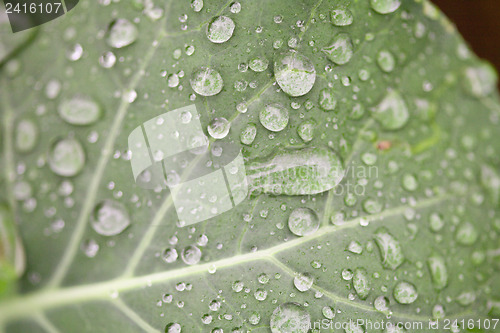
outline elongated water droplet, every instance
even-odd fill
[[[50,169],[59,176],[71,177],[76,175],[83,169],[85,162],[85,156],[83,148],[78,140],[71,138],[64,139],[59,139],[53,143],[50,149],[48,159]]]
[[[34,149],[36,145],[38,140],[39,132],[38,128],[35,123],[35,122],[29,119],[25,119],[18,122],[16,129],[15,138],[15,144],[16,148],[19,152],[24,153],[30,152]]]
[[[434,254],[429,257],[427,261],[428,265],[431,275],[433,283],[436,289],[440,290],[446,287],[448,282],[448,275],[446,266],[445,261],[443,257],[436,254]]]
[[[198,94],[204,96],[212,96],[220,93],[223,87],[223,80],[220,74],[215,70],[209,67],[202,67],[193,73],[190,84],[193,90]]]
[[[316,122],[313,120],[306,120],[299,125],[297,129],[297,132],[299,136],[304,142],[308,142],[312,141],[314,133],[314,127],[316,126]]]
[[[395,11],[399,8],[401,4],[401,0],[370,0],[370,2],[372,9],[378,13],[382,14],[386,14],[391,13]]]
[[[396,62],[394,57],[391,52],[387,51],[388,50],[383,50],[378,53],[377,58],[377,63],[382,70],[383,71],[388,73],[393,71],[395,67]]]
[[[370,292],[370,282],[368,276],[368,274],[366,270],[362,268],[359,268],[354,271],[353,282],[353,286],[359,298],[363,300],[367,298]]]
[[[445,223],[444,222],[443,218],[437,213],[432,213],[429,217],[429,225],[431,230],[435,232],[437,232],[441,230],[444,226]]]
[[[278,103],[277,103],[267,105],[260,111],[259,115],[259,119],[262,125],[267,129],[274,132],[278,132],[283,130],[287,126],[289,119],[289,114],[287,109],[283,105]]]
[[[209,40],[214,43],[223,43],[227,41],[232,37],[235,27],[234,21],[230,18],[226,16],[217,16],[219,17],[214,17],[208,25],[206,34]]]
[[[294,234],[298,236],[306,236],[312,234],[318,230],[319,226],[319,219],[315,212],[308,208],[295,208],[290,215],[288,220],[288,224],[290,231]]]
[[[108,45],[115,48],[122,48],[131,44],[137,39],[138,35],[138,31],[135,25],[129,21],[125,19],[117,19],[112,25],[110,29],[109,34],[107,41]]]
[[[252,161],[248,164],[247,173],[250,186],[252,191],[278,195],[300,195],[315,194],[323,192],[333,188],[341,181],[344,175],[344,170],[339,158],[331,149],[324,147],[309,147],[300,149],[288,149],[280,150],[276,153],[266,158]]]
[[[294,279],[294,285],[299,291],[303,292],[308,290],[312,287],[314,280],[314,278],[308,273],[302,273],[297,275]]]
[[[339,7],[331,11],[330,16],[332,24],[336,26],[347,26],[352,24],[353,20],[353,15],[351,11],[347,8],[343,7]]]
[[[478,237],[478,233],[477,231],[471,223],[467,222],[462,224],[461,224],[457,230],[456,237],[457,242],[463,245],[468,246],[473,245],[476,241]]]
[[[401,304],[410,304],[412,303],[418,298],[418,294],[416,289],[414,285],[410,283],[406,282],[399,282],[395,287],[393,291],[393,295],[396,301]]]
[[[290,50],[278,56],[274,64],[274,72],[276,81],[285,93],[293,97],[302,96],[308,93],[312,88],[316,79],[316,71],[312,62],[304,55],[294,50]]]
[[[376,230],[374,237],[375,241],[379,249],[383,267],[393,270],[397,268],[403,263],[405,259],[400,243],[383,227]]]
[[[311,326],[311,318],[309,313],[297,303],[284,303],[277,307],[273,312],[270,319],[270,326],[272,333],[307,333]]]
[[[334,110],[337,104],[337,100],[334,94],[334,93],[333,89],[326,88],[320,91],[319,100],[319,104],[322,109],[326,111],[330,111]]]
[[[251,145],[253,142],[256,136],[257,132],[257,128],[256,124],[252,123],[249,123],[242,131],[240,135],[240,142],[246,145]]]
[[[200,260],[202,255],[201,251],[198,247],[193,245],[194,246],[189,246],[185,248],[182,252],[182,259],[185,263],[189,265],[193,265],[197,264]]]
[[[353,47],[352,41],[349,35],[345,33],[341,33],[334,37],[329,46],[322,49],[322,50],[332,62],[339,65],[343,65],[349,62],[352,57],[354,52]]]
[[[127,211],[124,205],[118,202],[111,200],[105,200],[96,205],[91,216],[91,224],[93,229],[99,234],[105,236],[111,236],[118,235],[130,225],[130,219]]]
[[[230,124],[228,120],[222,117],[218,117],[220,118],[214,118],[210,124],[207,129],[210,136],[211,136],[216,139],[221,139],[225,137],[226,137],[230,130]]]
[[[404,100],[400,94],[394,90],[390,90],[378,106],[375,107],[372,114],[375,119],[379,122],[384,129],[389,130],[396,130],[402,128],[408,122],[409,118],[409,113],[408,108]]]
[[[61,118],[68,123],[74,125],[87,125],[91,124],[95,122],[99,119],[101,113],[98,105],[91,99],[87,97],[80,96],[76,96],[71,99],[62,101],[58,108],[58,112]]]
[[[418,186],[418,183],[416,177],[412,174],[405,174],[403,177],[402,181],[402,185],[404,189],[411,192],[416,190]]]

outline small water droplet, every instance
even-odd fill
[[[308,208],[295,208],[290,215],[288,221],[288,227],[292,233],[298,236],[306,236],[312,234],[318,230],[320,222],[318,217],[316,213],[312,210]]]
[[[322,109],[326,111],[330,111],[335,110],[335,108],[337,104],[337,100],[334,93],[333,89],[327,88],[324,89],[320,91],[319,100],[319,104]]]
[[[16,148],[19,152],[26,153],[30,152],[34,149],[36,145],[38,140],[39,132],[38,128],[35,122],[30,119],[24,119],[19,121],[16,127],[15,140],[15,144]]]
[[[204,1],[202,0],[192,0],[191,3],[191,7],[195,12],[199,12],[203,9],[204,3]]]
[[[267,129],[274,132],[278,132],[283,130],[287,126],[289,119],[289,114],[287,109],[281,104],[277,103],[272,103],[274,104],[269,104],[262,108],[259,114],[259,119],[262,125]]]
[[[63,139],[59,139],[54,142],[50,148],[48,160],[50,169],[59,176],[70,177],[77,175],[83,168],[85,164],[85,154],[82,145],[76,139],[70,138]]]
[[[386,50],[382,50],[378,53],[377,58],[377,63],[381,69],[383,71],[387,73],[391,72],[394,70],[396,62],[394,57],[391,52],[390,52]]]
[[[376,243],[379,249],[383,267],[389,269],[394,270],[397,268],[403,263],[405,258],[400,244],[387,230],[387,229],[383,227],[376,230],[374,237]]]
[[[204,96],[212,96],[220,93],[223,87],[223,80],[220,74],[215,70],[209,67],[202,67],[194,72],[190,81],[190,84],[193,90],[198,94]]]
[[[249,123],[242,131],[240,135],[240,142],[246,145],[251,145],[253,142],[256,136],[257,132],[257,128],[256,124],[252,123]]]
[[[434,254],[429,257],[427,261],[428,265],[431,275],[434,286],[436,289],[441,290],[447,286],[448,280],[448,275],[446,266],[444,258],[441,255]]]
[[[332,62],[339,65],[343,65],[348,63],[354,54],[352,41],[349,35],[345,33],[340,33],[334,37],[329,46],[323,48],[322,50]]]
[[[414,285],[410,283],[406,282],[402,281],[404,282],[399,282],[395,287],[393,291],[393,295],[396,301],[401,304],[410,304],[414,302],[418,298],[418,294],[416,289]]]
[[[299,136],[304,142],[308,142],[312,141],[314,132],[314,127],[316,126],[316,122],[313,120],[307,120],[303,122],[297,127],[297,132]]]
[[[91,227],[99,234],[105,236],[112,236],[117,235],[124,231],[130,224],[130,217],[124,205],[116,201],[106,199],[96,205],[91,216]]]
[[[353,286],[359,298],[363,300],[367,298],[369,294],[371,289],[370,286],[370,282],[368,278],[368,274],[366,270],[362,268],[358,268],[354,271],[354,275],[352,280],[353,282]]]
[[[178,256],[177,250],[174,248],[168,248],[163,251],[162,258],[165,262],[170,263],[174,262],[177,260]]]
[[[391,90],[386,95],[379,105],[375,107],[372,114],[375,119],[379,122],[384,129],[389,130],[397,130],[402,128],[408,122],[409,118],[409,113],[408,108],[403,98],[397,91]]]
[[[214,43],[223,43],[227,41],[232,37],[235,27],[234,21],[230,18],[226,16],[218,16],[214,17],[208,25],[206,34],[209,40]]]
[[[269,61],[268,59],[264,57],[259,56],[250,60],[249,66],[251,70],[252,70],[255,72],[261,72],[266,71],[269,65]]]
[[[351,11],[347,8],[343,7],[337,7],[337,8],[331,11],[330,16],[332,24],[336,26],[347,26],[352,24],[353,20],[353,15]]]
[[[200,260],[202,255],[201,251],[198,247],[193,245],[194,246],[189,246],[185,248],[182,252],[182,259],[185,263],[189,265],[193,265],[197,264]]]
[[[108,45],[115,48],[122,48],[131,44],[137,39],[138,35],[138,31],[135,25],[129,21],[125,19],[117,19],[111,26],[109,31],[109,35],[107,41]]]
[[[303,292],[308,290],[312,287],[314,280],[314,278],[308,273],[299,273],[294,279],[294,285],[299,291]]]

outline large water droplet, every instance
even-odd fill
[[[386,14],[391,13],[395,11],[399,8],[401,4],[401,0],[370,0],[370,3],[373,10],[381,14]]]
[[[277,307],[273,312],[270,319],[270,328],[273,333],[307,333],[311,325],[311,319],[310,314],[297,303],[284,303]]]
[[[339,65],[343,65],[349,62],[353,55],[353,46],[352,41],[349,35],[345,33],[341,33],[334,37],[329,46],[322,49],[322,50],[332,62]]]
[[[324,147],[310,147],[299,149],[288,149],[280,150],[276,153],[266,158],[255,160],[249,163],[247,169],[248,179],[250,183],[251,191],[260,192],[277,195],[304,195],[321,193],[335,187],[342,179],[344,175],[344,171],[340,159],[331,149]]]
[[[15,138],[15,144],[16,148],[19,152],[26,153],[32,151],[36,145],[38,140],[39,131],[37,126],[36,126],[35,122],[29,119],[25,119],[18,122],[16,129]]]
[[[105,236],[112,236],[120,234],[123,231],[130,225],[130,219],[127,211],[124,205],[118,202],[111,200],[105,200],[96,205],[91,216],[91,224],[93,229],[99,234]]]
[[[336,26],[347,26],[352,24],[353,20],[353,15],[351,11],[347,8],[343,7],[339,7],[331,11],[330,16],[332,24]]]
[[[370,280],[369,282],[368,274],[366,270],[362,268],[358,268],[354,271],[353,282],[353,286],[359,298],[363,300],[367,298],[370,292]]]
[[[287,126],[289,119],[289,114],[287,109],[281,104],[277,103],[273,103],[265,106],[265,108],[261,109],[259,115],[259,119],[262,125],[267,129],[274,132],[278,132],[282,130]]]
[[[215,70],[209,67],[202,67],[193,73],[190,84],[193,90],[200,95],[205,96],[212,96],[220,93],[223,87],[223,80],[220,74]]]
[[[246,145],[251,145],[253,142],[256,136],[257,132],[257,128],[256,124],[252,123],[249,123],[242,131],[240,135],[240,142]]]
[[[427,261],[429,269],[430,270],[433,283],[436,289],[440,290],[447,286],[448,280],[448,276],[445,261],[443,257],[436,254],[434,254],[429,257]]]
[[[375,107],[372,114],[375,119],[379,122],[384,129],[389,130],[396,130],[402,128],[408,122],[409,118],[409,112],[406,104],[404,100],[400,94],[394,90],[390,90],[378,106]]]
[[[137,39],[138,35],[138,31],[135,25],[129,21],[125,19],[117,19],[112,25],[110,29],[109,34],[107,41],[108,45],[115,48],[121,48],[129,45],[133,43]]]
[[[298,236],[306,236],[312,234],[318,230],[320,222],[318,217],[316,213],[312,210],[308,208],[295,208],[290,215],[288,220],[288,224],[290,231],[294,234]]]
[[[304,55],[294,50],[290,50],[279,55],[274,64],[274,72],[276,81],[284,92],[289,95],[295,97],[307,94],[312,88],[316,79],[316,72],[313,63]]]
[[[83,169],[85,162],[85,156],[83,148],[78,140],[71,138],[67,138],[65,139],[59,139],[53,143],[50,149],[48,159],[50,169],[58,175],[68,177],[75,176]]]
[[[314,280],[314,278],[308,273],[302,273],[297,275],[294,279],[294,285],[299,291],[303,292],[308,290],[312,287]]]
[[[198,247],[193,245],[194,246],[189,246],[185,248],[182,252],[182,259],[185,263],[189,265],[193,265],[197,264],[200,260],[202,255],[201,251]]]
[[[74,125],[87,125],[91,124],[95,122],[99,119],[101,113],[98,105],[91,99],[87,97],[76,96],[71,99],[62,101],[58,108],[58,112],[61,118],[68,123]]]
[[[417,291],[414,285],[410,283],[406,282],[399,282],[395,287],[393,291],[393,295],[396,301],[401,304],[411,304],[417,299],[418,295]]]
[[[383,227],[376,230],[374,237],[375,241],[379,249],[382,261],[383,266],[388,269],[394,270],[400,266],[404,262],[404,258],[405,259],[400,243]]]
[[[208,25],[206,34],[209,40],[214,43],[223,43],[227,41],[232,37],[235,27],[234,21],[230,18],[226,16],[217,16],[219,17],[214,17]]]
[[[228,120],[222,117],[218,117],[220,118],[214,118],[210,124],[207,128],[209,135],[213,137],[215,139],[222,139],[227,136],[230,130],[230,124]]]

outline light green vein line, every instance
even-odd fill
[[[43,310],[80,302],[85,302],[93,300],[111,300],[111,294],[116,291],[124,292],[136,289],[146,289],[151,285],[206,272],[214,265],[217,269],[263,260],[273,260],[273,256],[279,253],[346,229],[360,227],[361,217],[352,220],[340,226],[330,226],[321,228],[313,235],[295,239],[263,250],[240,255],[198,265],[184,267],[172,270],[135,277],[121,278],[103,282],[60,289],[46,289],[0,303],[0,325],[8,320],[26,317]],[[375,221],[402,214],[408,207],[419,208],[435,205],[455,197],[452,194],[424,200],[413,206],[406,205],[387,210],[379,214],[363,217],[369,221]]]
[[[318,7],[320,6],[323,1],[324,0],[319,0],[314,6],[311,11],[310,14],[310,16],[303,30],[299,35],[299,40],[302,40],[303,37],[308,30],[314,16]]]
[[[162,332],[156,329],[151,326],[139,316],[136,312],[131,309],[120,299],[115,299],[112,303],[117,308],[139,327],[143,332],[150,333],[160,333]]]
[[[3,107],[3,126],[4,140],[3,145],[5,162],[4,171],[6,179],[9,204],[14,213],[16,207],[16,203],[13,193],[13,182],[15,178],[15,165],[13,147],[13,140],[14,120],[13,111],[9,101],[10,100],[7,91],[5,81],[2,81],[1,87]]]
[[[48,333],[61,333],[60,330],[55,327],[48,319],[44,314],[40,313],[34,317],[36,322]]]
[[[94,175],[91,181],[81,210],[76,223],[75,229],[68,243],[67,249],[65,250],[62,258],[54,272],[52,277],[47,284],[46,288],[53,288],[57,286],[61,283],[71,264],[71,262],[79,249],[80,243],[88,224],[88,220],[94,205],[100,183],[106,169],[107,164],[113,152],[113,148],[120,131],[122,123],[124,119],[130,104],[126,99],[125,92],[134,90],[140,81],[145,72],[147,66],[151,60],[157,48],[159,43],[153,43],[147,52],[138,70],[131,79],[126,91],[124,91],[121,101],[110,129],[95,170]],[[163,37],[164,29],[159,29],[154,41],[158,41]],[[161,26],[166,26],[162,19]]]

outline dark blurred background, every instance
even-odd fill
[[[453,21],[462,35],[479,57],[489,60],[500,72],[500,0],[430,0],[434,3]]]

